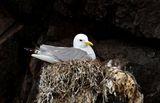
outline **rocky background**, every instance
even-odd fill
[[[118,59],[122,62],[126,62],[124,69],[129,71],[134,74],[141,89],[144,94],[144,103],[159,103],[160,101],[160,46],[159,48],[160,40],[160,0],[41,0],[37,1],[31,0],[0,0],[0,103],[25,103],[29,100],[28,95],[32,94],[33,82],[38,76],[37,72],[40,71],[33,68],[43,62],[39,61],[34,61],[30,62],[30,54],[24,50],[25,47],[34,48],[42,43],[53,44],[59,46],[72,46],[72,39],[76,33],[84,33],[88,35],[94,43],[94,47],[97,53],[98,57],[104,60],[113,59]]]

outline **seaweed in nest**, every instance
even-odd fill
[[[138,85],[133,75],[129,72],[120,70],[119,67],[111,67],[113,66],[108,67],[108,66],[97,61],[76,60],[74,61],[59,62],[52,64],[45,64],[42,68],[42,72],[40,76],[39,87],[39,92],[36,98],[35,102],[40,103],[97,103],[95,102],[100,101],[103,103],[112,102],[117,100],[122,102],[135,103],[142,103],[143,101],[143,94],[139,92],[139,90]]]

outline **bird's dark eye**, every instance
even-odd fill
[[[83,41],[81,38],[79,41]]]

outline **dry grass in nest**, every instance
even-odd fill
[[[142,103],[143,101],[143,96],[144,95],[139,92],[137,83],[133,75],[125,71],[123,71],[115,67],[108,67],[107,65],[103,65],[101,64],[97,61],[69,61],[65,62],[60,62],[49,65],[44,65],[42,69],[42,72],[40,76],[39,87],[39,92],[35,101],[35,102],[40,103],[94,103],[99,100],[99,95],[103,96],[102,97],[100,101],[103,103],[110,101],[111,97],[117,98],[121,101],[127,100],[130,103]]]

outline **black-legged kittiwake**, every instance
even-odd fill
[[[65,61],[79,59],[92,59],[92,60],[96,59],[96,56],[94,51],[91,46],[93,46],[93,43],[89,41],[87,36],[84,34],[77,34],[74,38],[73,43],[73,47],[59,47],[48,45],[44,45],[44,44],[40,46],[40,48],[35,50],[34,54],[31,55],[31,56],[47,62],[52,63],[60,61]]]

